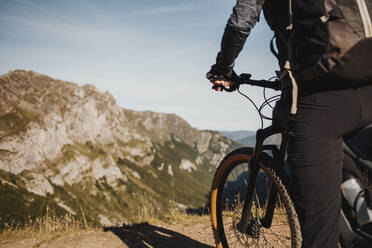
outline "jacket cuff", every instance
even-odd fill
[[[217,56],[216,61],[216,67],[221,73],[231,71],[234,66],[235,59],[236,59],[241,51],[250,32],[249,31],[240,29],[231,25],[227,24],[223,35],[221,45],[221,49]]]

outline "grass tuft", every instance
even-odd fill
[[[139,205],[136,212],[134,222],[137,223],[146,223],[144,222],[152,223],[156,223],[159,219],[159,215],[158,210],[157,212],[155,208],[147,199],[143,199],[145,200],[142,200],[142,204]]]
[[[49,207],[46,208],[46,213],[44,216],[33,219],[30,217],[27,218],[24,225],[20,226],[17,223],[14,219],[12,219],[4,224],[4,228],[1,233],[0,237],[0,241],[11,240],[18,240],[23,239],[34,238],[45,241],[50,240],[54,240],[60,237],[78,233],[91,230],[94,230],[94,228],[87,225],[85,218],[78,218],[70,214],[59,216]],[[0,216],[0,222],[2,221]]]
[[[196,225],[194,224],[209,222],[210,220],[210,216],[208,215],[191,214],[186,212],[185,210],[174,208],[175,209],[171,209],[166,215],[165,218],[165,222],[168,224],[181,224],[185,226]]]

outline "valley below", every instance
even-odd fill
[[[177,115],[146,111],[140,112],[122,108],[108,92],[101,92],[91,85],[78,86],[74,83],[61,81],[35,72],[16,70],[0,77],[0,181],[0,231],[31,226],[48,218],[62,219],[66,222],[77,223],[94,228],[122,227],[145,222],[153,217],[161,220],[172,210],[201,213],[208,211],[210,184],[217,165],[228,152],[241,145],[216,131],[195,129]]]

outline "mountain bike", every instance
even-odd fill
[[[286,151],[288,136],[283,125],[272,125],[263,129],[263,118],[271,119],[260,114],[263,108],[278,100],[280,96],[276,96],[266,99],[264,103],[260,108],[255,105],[261,116],[262,127],[256,133],[255,148],[245,147],[234,150],[225,157],[218,167],[213,180],[211,192],[211,218],[216,247],[220,248],[235,247],[285,247],[300,248],[302,241],[301,228],[292,195],[293,189],[290,170],[286,163]],[[343,199],[341,216],[340,237],[339,247],[345,248],[358,247],[372,247],[372,236],[362,231],[357,223],[352,207],[344,203],[345,199]],[[235,88],[226,88],[222,86],[223,90],[230,91],[238,90],[241,95],[248,97],[239,90],[239,86],[245,84],[277,90],[281,90],[281,82],[277,79],[273,80],[252,80],[249,74],[240,74],[238,81],[234,82]],[[367,175],[372,174],[372,158],[367,158],[353,142],[344,142],[344,152],[353,157],[361,170]],[[269,144],[265,141],[271,136],[279,133],[282,137],[280,144]],[[372,131],[370,136],[372,140]]]

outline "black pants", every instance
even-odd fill
[[[341,193],[340,189],[342,177],[341,176],[343,156],[342,147],[342,140],[344,136],[371,123],[372,123],[372,86],[367,86],[354,89],[340,90],[309,94],[300,96],[298,100],[298,113],[290,118],[288,157],[293,172],[294,180],[296,186],[295,199],[298,209],[303,237],[303,248],[336,248],[339,238],[339,222],[341,202]]]

